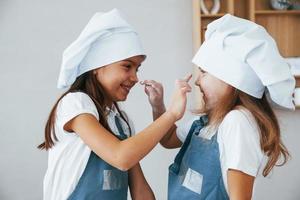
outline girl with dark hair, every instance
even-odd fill
[[[136,135],[126,114],[119,109],[118,102],[125,101],[132,87],[138,82],[137,73],[139,67],[146,57],[142,49],[137,34],[132,28],[121,16],[118,10],[115,9],[106,13],[96,13],[77,39],[65,50],[58,83],[59,88],[69,88],[58,100],[51,111],[45,129],[45,141],[39,145],[40,149],[48,150],[49,154],[48,161],[48,168],[44,180],[44,200],[99,200],[127,200],[127,192],[129,187],[132,199],[155,199],[154,195],[143,175],[139,162],[142,158],[148,154],[162,138],[176,121],[181,118],[184,112],[186,103],[186,94],[191,89],[187,82],[191,77],[177,81],[169,109],[153,123]]]

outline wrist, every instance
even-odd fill
[[[155,113],[161,114],[165,112],[166,110],[165,106],[163,103],[162,105],[154,106],[152,106],[152,110],[154,114]]]
[[[177,120],[177,115],[171,111],[169,110],[168,110],[163,114],[165,115],[169,118],[173,120],[172,121],[176,122]]]

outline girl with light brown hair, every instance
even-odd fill
[[[169,170],[169,177],[168,200],[190,199],[221,200],[246,200],[251,199],[255,178],[261,170],[263,176],[267,176],[274,166],[285,164],[289,156],[288,150],[284,145],[281,138],[281,133],[277,118],[272,109],[269,100],[275,105],[294,110],[292,99],[295,82],[288,65],[280,55],[275,42],[263,27],[250,21],[227,14],[223,17],[209,24],[205,36],[205,40],[192,61],[199,69],[199,74],[195,83],[203,95],[204,106],[199,110],[204,115],[196,117],[188,123],[178,127],[173,126],[160,142],[165,148],[181,148]],[[154,120],[164,112],[162,85],[153,81],[146,81],[153,86],[150,90],[146,90],[153,108]]]

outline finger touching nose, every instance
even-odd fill
[[[186,76],[185,77],[183,80],[187,82],[189,82],[191,80],[192,76],[192,74],[189,74]]]

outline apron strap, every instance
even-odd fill
[[[193,134],[196,132],[198,133],[207,123],[208,122],[208,118],[207,115],[203,115],[205,116],[202,116],[197,120],[194,121],[183,144],[179,152],[175,158],[174,163],[174,165],[172,165],[172,169],[174,173],[178,173],[179,172],[179,168],[183,157],[189,145]]]
[[[118,116],[116,114],[115,117],[114,116],[116,126],[121,137],[121,138],[125,138],[123,139],[127,138],[127,136],[124,131],[120,120]]]

